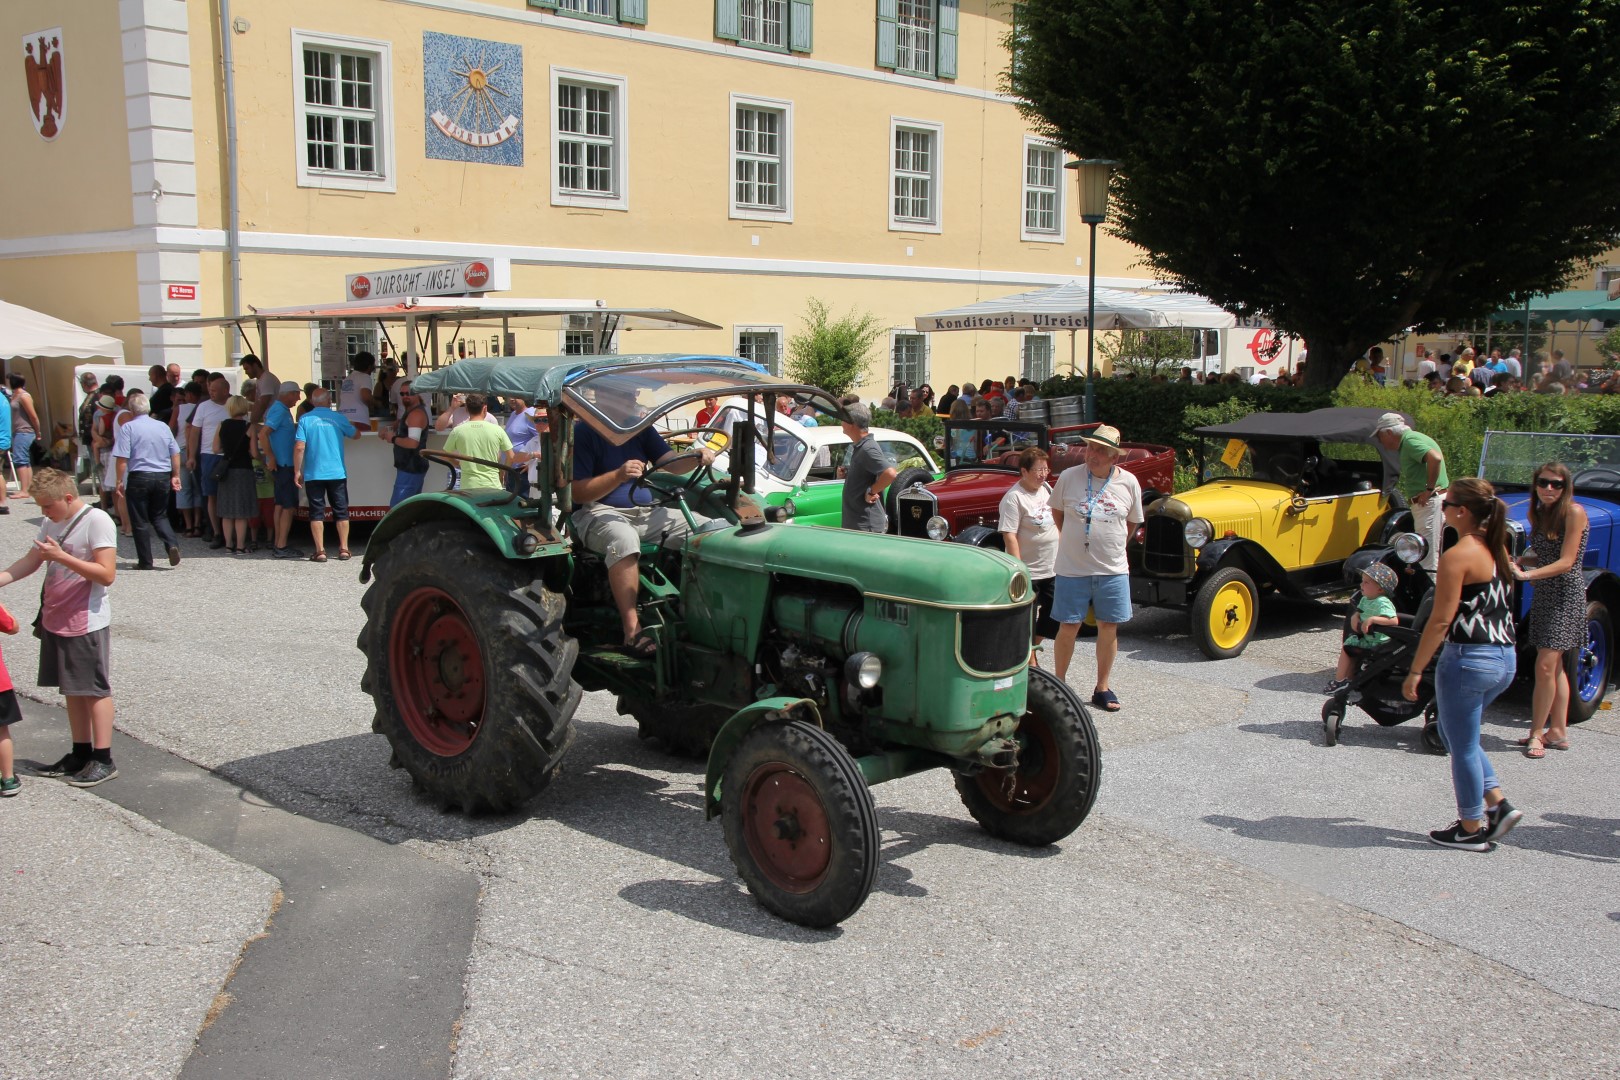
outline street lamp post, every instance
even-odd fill
[[[1089,423],[1096,420],[1094,388],[1095,291],[1096,285],[1096,242],[1097,226],[1106,220],[1110,175],[1119,162],[1113,160],[1089,158],[1069,162],[1065,167],[1076,171],[1079,193],[1080,220],[1089,226],[1088,285],[1088,317],[1087,326],[1088,348],[1084,406],[1085,421]]]

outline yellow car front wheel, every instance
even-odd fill
[[[1195,597],[1190,618],[1192,635],[1203,653],[1213,659],[1231,658],[1241,654],[1253,635],[1258,615],[1258,593],[1254,583],[1247,573],[1235,567],[1226,567],[1217,571],[1199,589]]]

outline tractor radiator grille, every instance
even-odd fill
[[[1017,667],[1028,660],[1032,639],[1032,604],[1019,607],[983,612],[965,612],[960,615],[960,654],[963,664],[972,671],[983,673],[1001,673]]]

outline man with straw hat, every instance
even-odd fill
[[[1126,544],[1132,529],[1145,520],[1142,491],[1137,478],[1116,464],[1121,453],[1119,429],[1103,424],[1083,437],[1086,445],[1084,467],[1071,467],[1061,474],[1050,501],[1059,536],[1052,617],[1061,625],[1054,644],[1056,675],[1065,681],[1079,627],[1090,607],[1099,626],[1096,646],[1097,678],[1090,704],[1109,712],[1119,711],[1120,705],[1108,682],[1117,652],[1117,626],[1131,618],[1131,609]]]

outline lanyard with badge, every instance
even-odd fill
[[[1090,468],[1086,467],[1087,487],[1085,509],[1085,523],[1084,546],[1089,549],[1089,540],[1092,524],[1092,518],[1097,502],[1106,491],[1108,485],[1112,482],[1117,466],[1111,466],[1108,476],[1104,478],[1102,487],[1093,492],[1093,474]]]

